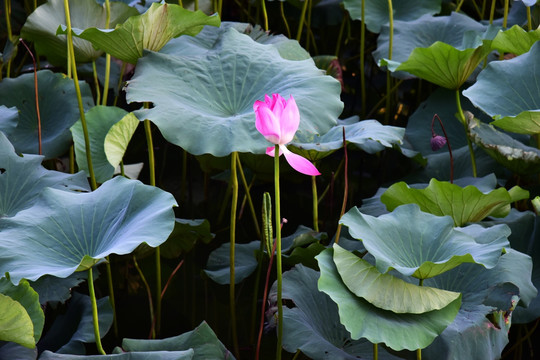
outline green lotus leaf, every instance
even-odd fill
[[[500,30],[496,37],[493,39],[492,47],[504,53],[510,53],[518,55],[521,55],[529,51],[532,45],[540,39],[540,29],[532,30],[528,32],[518,25],[515,25],[504,31]]]
[[[540,42],[536,42],[531,48],[529,52],[510,60],[491,62],[479,75],[476,83],[462,93],[469,98],[473,104],[481,109],[489,115],[498,119],[493,124],[509,131],[520,133],[535,134],[540,132],[540,99],[537,95],[540,90],[540,70],[537,65],[537,61],[540,56]]]
[[[43,154],[47,159],[59,157],[68,151],[71,142],[71,134],[68,129],[79,119],[79,109],[73,81],[62,74],[52,72],[48,70],[37,71],[38,77],[39,103],[42,132],[42,144]],[[0,83],[0,103],[9,107],[15,106],[19,111],[19,120],[16,128],[10,131],[9,124],[0,123],[0,131],[4,131],[7,126],[6,133],[18,153],[38,154],[38,119],[36,111],[34,75],[29,73],[15,78],[5,78]],[[94,105],[91,90],[86,82],[80,82],[84,108],[88,109]]]
[[[364,299],[378,308],[398,313],[404,313],[419,314],[444,308],[461,297],[460,293],[452,292],[429,287],[415,285],[388,274],[381,274],[373,265],[334,243],[334,252],[333,261],[343,282],[353,294]]]
[[[156,124],[165,138],[169,141],[196,155],[208,153],[218,157],[227,155],[234,151],[242,152],[263,153],[270,144],[255,128],[254,101],[264,99],[265,94],[279,93],[286,98],[294,96],[301,114],[300,131],[317,134],[326,132],[334,125],[343,105],[339,97],[341,87],[338,81],[322,74],[314,65],[312,60],[294,61],[283,59],[274,46],[261,45],[230,27],[221,37],[212,50],[205,56],[175,56],[150,52],[139,61],[135,74],[127,88],[127,101],[153,102],[154,108],[136,112],[139,119],[149,119]]]
[[[174,223],[174,213],[172,207],[176,205],[173,196],[157,188],[144,185],[138,181],[117,177],[106,182],[94,192],[75,194],[50,188],[43,190],[40,197],[32,207],[19,212],[15,217],[0,219],[2,239],[0,243],[0,273],[10,272],[12,282],[17,283],[23,278],[34,280],[46,274],[62,277],[66,277],[75,272],[85,258],[102,259],[112,253],[121,254],[130,253],[143,242],[154,247],[165,241],[173,229]]]
[[[33,334],[34,342],[39,341],[44,326],[45,318],[44,314],[39,301],[39,296],[37,292],[32,289],[26,280],[21,281],[17,286],[13,285],[7,278],[0,278],[0,294],[5,295],[17,302],[23,307],[30,318],[32,323]]]
[[[343,131],[345,131],[346,142],[351,145],[365,151],[371,155],[396,144],[401,144],[405,130],[401,127],[387,126],[383,125],[376,120],[365,120],[348,124],[338,120],[339,125],[334,127],[322,136],[315,134],[305,134],[297,132],[294,140],[291,144],[291,150],[313,161],[320,159],[343,147]]]
[[[115,168],[120,164],[127,149],[129,143],[139,124],[138,120],[131,112],[123,117],[120,121],[113,125],[107,133],[104,140],[104,151],[107,159],[111,165]]]
[[[91,301],[89,296],[74,292],[65,313],[58,315],[45,335],[41,340],[39,345],[40,349],[46,349],[61,354],[76,354],[85,355],[84,343],[95,343],[95,338],[92,313]],[[104,297],[97,300],[99,320],[99,330],[102,337],[106,335],[113,323],[113,311],[108,297]]]
[[[534,147],[528,146],[506,134],[496,129],[491,125],[485,124],[474,118],[468,125],[470,130],[471,139],[488,154],[499,163],[517,174],[526,175],[540,172],[540,150]]]
[[[451,183],[432,179],[427,187],[422,189],[411,188],[404,182],[395,183],[381,196],[381,200],[390,212],[402,204],[417,204],[422,211],[440,216],[448,215],[452,217],[455,226],[462,226],[471,222],[478,222],[489,216],[505,217],[510,211],[510,204],[519,200],[528,199],[530,193],[518,187],[514,187],[509,191],[504,188],[499,188],[483,194],[476,186],[461,187]],[[516,193],[518,197],[510,195]]]
[[[284,307],[283,338],[283,348],[289,352],[294,353],[299,349],[310,358],[315,360],[332,359],[351,360],[361,358],[370,359],[373,354],[373,345],[365,339],[351,340],[350,335],[340,321],[337,306],[328,295],[318,290],[317,283],[319,276],[319,272],[301,265],[299,265],[283,274],[282,297],[295,303],[293,308]],[[378,358],[382,360],[395,360],[399,358],[391,355],[383,347],[379,347]],[[277,287],[275,282],[268,296],[272,299],[277,298]]]
[[[531,282],[532,261],[528,256],[508,248],[508,253],[502,255],[497,265],[492,269],[487,269],[474,264],[465,264],[434,278],[426,280],[424,284],[452,291],[461,292],[463,296],[462,307],[453,323],[427,348],[422,353],[428,357],[440,358],[444,354],[443,360],[457,360],[465,358],[499,358],[503,349],[508,342],[508,330],[510,326],[510,321],[506,322],[503,317],[510,319],[511,311],[507,311],[512,307],[511,302],[514,296],[522,296],[521,300],[528,304],[531,298],[535,296],[536,290]],[[501,307],[493,307],[496,302]],[[503,289],[502,293],[497,289]]]
[[[50,62],[56,65],[66,66],[66,36],[57,36],[56,31],[59,26],[65,24],[65,9],[63,0],[49,0],[29,15],[21,31],[22,38],[34,41],[37,52],[41,55],[45,55]],[[69,4],[72,27],[82,29],[93,27],[106,28],[106,8],[97,4],[95,0],[71,0]],[[74,38],[73,42],[75,53],[75,57],[78,62],[90,62],[100,57],[103,52],[94,48],[90,42],[82,39]],[[114,1],[110,5],[111,14],[110,21],[110,28],[114,28],[118,24],[122,23],[131,16],[138,15],[137,11],[128,5]]]
[[[414,0],[401,0],[392,2],[393,10],[393,15],[394,21],[409,21],[417,19],[422,16],[427,14],[432,15],[439,13],[441,10],[441,0],[416,1]],[[389,22],[389,10],[388,1],[370,0],[365,0],[365,21],[367,29],[375,34],[381,32],[381,26]],[[348,0],[344,0],[343,4],[353,20],[361,20],[362,11],[361,6],[363,1]]]
[[[97,182],[102,183],[112,178],[116,167],[120,162],[126,149],[132,134],[137,124],[132,124],[136,119],[133,114],[115,106],[103,106],[99,105],[94,107],[85,113],[90,144],[93,168]],[[76,158],[79,169],[83,170],[89,173],[86,156],[84,135],[82,123],[79,119],[71,128],[74,144]],[[111,132],[108,145],[110,151],[114,151],[113,158],[115,165],[110,162],[106,153],[107,138]],[[129,125],[121,121],[126,118]],[[116,129],[114,126],[121,123]],[[112,144],[115,149],[110,149]]]
[[[7,359],[33,360],[37,359],[38,351],[37,347],[29,348],[25,347],[14,342],[0,342],[0,357]]]
[[[42,305],[57,302],[63,303],[71,297],[71,290],[76,287],[87,279],[88,273],[86,272],[76,272],[65,278],[60,278],[50,275],[46,275],[41,277],[35,281],[30,282],[31,287],[39,294],[39,300]],[[95,280],[99,276],[97,269],[93,269],[93,274]]]
[[[105,355],[95,355],[91,356],[83,355],[59,354],[48,351],[43,352],[39,358],[39,360],[89,360],[87,359],[96,360],[169,360],[193,360],[193,350],[190,349],[185,351],[157,352],[133,352]]]
[[[64,190],[77,191],[90,191],[86,175],[82,172],[75,174],[67,174],[55,171],[47,170],[40,165],[44,156],[31,155],[18,156],[15,152],[13,147],[4,134],[0,132],[0,218],[14,216],[20,211],[25,209],[31,206],[44,188],[51,187]]]
[[[198,360],[214,359],[217,360],[233,360],[235,359],[231,352],[227,350],[207,323],[203,321],[198,327],[193,330],[177,336],[158,340],[123,339],[121,348],[125,351],[139,352],[144,351],[170,351],[193,350],[193,357],[189,359]]]
[[[414,52],[422,51],[422,56],[416,56],[411,64],[416,64],[420,60],[430,65],[429,69],[418,69],[430,76],[427,80],[435,76],[447,77],[438,80],[446,82],[453,81],[452,76],[457,76],[456,71],[460,72],[461,67],[467,60],[466,54],[470,56],[474,49],[481,47],[483,38],[490,39],[496,36],[495,28],[489,28],[462,14],[453,12],[448,16],[434,16],[426,15],[414,21],[396,21],[394,25],[394,31],[391,62],[389,58],[389,51],[390,39],[388,26],[384,26],[377,42],[377,48],[373,55],[376,61],[381,65],[386,65],[389,70],[393,72],[403,63],[408,62]],[[418,74],[397,72],[393,74],[398,77],[410,77],[410,74],[424,78]],[[432,50],[425,50],[439,42],[447,45],[436,45]],[[460,73],[460,78],[466,75]],[[476,66],[470,69],[471,73]],[[437,64],[442,68],[437,68]]]
[[[208,259],[207,265],[204,271],[212,280],[222,285],[230,283],[230,243],[225,243],[211,253]],[[253,241],[246,244],[235,244],[235,284],[240,282],[252,274],[257,267],[258,263],[255,254],[260,248],[260,241]]]
[[[201,31],[204,25],[220,26],[220,19],[216,16],[208,16],[201,11],[194,12],[187,10],[176,4],[163,4],[153,3],[149,9],[142,15],[133,16],[112,30],[95,27],[79,27],[79,29],[72,29],[75,35],[92,43],[94,47],[104,51],[121,60],[134,64],[142,57],[144,50],[158,51],[170,40],[181,35],[195,35]],[[65,27],[58,28],[58,33],[67,33]]]
[[[423,279],[439,275],[463,263],[467,262],[480,264],[487,268],[491,268],[495,266],[504,248],[509,244],[507,238],[510,232],[508,227],[503,225],[485,229],[476,224],[465,228],[454,229],[452,217],[447,216],[441,217],[422,212],[417,204],[407,204],[397,208],[391,213],[382,215],[377,218],[360,213],[355,206],[341,218],[340,223],[348,227],[350,233],[354,238],[362,240],[365,247],[375,258],[377,270],[382,273],[386,273],[389,269],[394,269],[405,275]],[[465,232],[470,228],[473,233],[474,237]],[[481,238],[482,242],[477,241],[476,237]]]
[[[15,107],[7,107],[1,104],[0,109],[0,129],[6,136],[10,136],[11,134],[17,126],[18,120],[18,109]]]
[[[332,259],[333,255],[333,249],[327,249],[317,256],[321,274],[318,284],[319,290],[329,295],[338,306],[340,321],[351,334],[352,339],[366,338],[373,343],[383,343],[395,350],[407,349],[412,350],[425,348],[455,319],[462,301],[458,299],[445,308],[420,314],[400,314],[378,308],[363,299],[356,296],[343,284],[342,280]]]
[[[34,336],[34,327],[31,319],[25,308],[17,301],[6,295],[0,293],[0,306],[2,307],[2,311],[0,315],[0,340],[5,341],[11,341],[22,345],[28,348],[34,348],[36,343]]]

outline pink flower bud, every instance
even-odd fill
[[[431,138],[430,144],[433,151],[436,151],[440,149],[446,144],[446,140],[445,137],[438,135],[436,135]]]

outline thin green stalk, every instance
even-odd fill
[[[318,196],[316,180],[316,176],[312,176],[311,178],[312,182],[312,197],[313,217],[313,226],[315,231],[319,233],[318,218]]]
[[[123,82],[123,78],[126,68],[127,64],[126,62],[122,62],[121,70],[120,73],[117,85],[117,91],[114,99],[113,106],[116,106],[120,92],[121,92],[121,87]]]
[[[95,59],[92,62],[93,75],[94,83],[96,94],[96,104],[99,104],[101,101],[101,93],[97,72]]]
[[[287,35],[288,38],[291,38],[291,34],[289,25],[286,18],[284,10],[284,1],[280,1],[280,11],[285,27],[286,27]]]
[[[321,194],[318,199],[318,204],[322,203],[321,202],[325,197],[328,193],[330,189],[331,185],[331,183],[329,183]],[[342,159],[339,164],[335,172],[333,173],[334,177],[338,177],[344,165],[344,159]]]
[[[75,146],[71,145],[69,151],[69,172],[70,174],[74,174],[75,172],[75,160],[74,151],[74,147]]]
[[[6,21],[7,35],[8,39],[6,39],[10,42],[12,42],[12,29],[10,17],[11,17],[11,0],[4,0],[4,9]],[[12,57],[9,58],[6,71],[6,78],[10,78],[11,67]]]
[[[194,9],[196,12],[199,8],[199,2],[200,1],[196,0],[194,2]]]
[[[241,163],[239,156],[236,157],[237,160],[238,170],[239,171],[241,180],[245,190],[246,196],[254,224],[256,231],[258,237],[261,238],[261,234],[260,227],[258,222],[257,217],[253,203],[250,193],[250,186],[248,186],[247,182]]]
[[[183,7],[183,3],[182,0],[178,0],[178,2],[179,6]]]
[[[344,192],[342,206],[340,214],[340,218],[343,217],[346,210],[347,201],[348,193],[348,156],[346,142],[345,132],[345,128],[343,128],[343,137],[344,159]],[[335,236],[335,243],[337,244],[339,243],[340,235],[342,225],[343,224],[339,223]]]
[[[154,308],[152,299],[152,295],[149,284],[148,283],[144,274],[140,268],[136,259],[136,256],[133,254],[132,256],[134,264],[135,267],[147,292],[147,293],[149,304],[150,319],[152,326],[151,325],[150,336],[153,340],[154,339],[156,338],[155,329],[153,325],[155,322]]]
[[[373,358],[374,360],[378,360],[378,345],[379,344],[375,343],[373,345]]]
[[[258,299],[259,299],[258,293],[260,284],[260,278],[262,271],[262,267],[264,256],[263,257],[264,251],[265,240],[261,237],[259,252],[257,256],[257,267],[255,280],[255,284],[253,289],[252,308],[251,315],[252,323],[251,321],[250,339],[250,343],[254,343],[255,339],[256,321]]]
[[[182,168],[181,187],[181,191],[180,193],[182,201],[186,199],[187,197],[187,167],[188,155],[187,151],[183,150],[182,157]]]
[[[391,99],[390,95],[392,87],[392,78],[388,69],[387,70],[387,79],[386,84],[387,92],[386,96],[385,113],[385,124],[390,125]],[[393,34],[394,30],[393,25],[393,11],[392,0],[388,0],[389,14],[388,12],[389,18],[389,43],[388,56],[388,60],[392,60],[393,38]]]
[[[305,48],[309,53],[310,44],[314,43],[313,44],[315,48],[316,46],[314,40],[314,36],[311,30],[311,21],[312,9],[313,5],[312,0],[307,0],[309,1],[307,13],[306,26],[306,44]]]
[[[509,11],[509,0],[505,0],[504,5],[504,9],[503,22],[502,26],[504,30],[505,29],[507,28],[508,15]]]
[[[496,0],[492,0],[490,11],[489,23],[492,24],[493,24],[494,18],[495,9],[496,5]]]
[[[486,2],[488,1],[484,0],[482,1],[481,14],[480,19],[483,20],[484,18],[484,16],[486,8]]]
[[[109,87],[110,77],[110,72],[111,58],[110,54],[106,53],[105,73],[105,77],[103,89],[103,96],[102,105],[106,106],[107,104]],[[110,26],[110,19],[111,15],[110,4],[109,0],[105,0],[106,16],[106,22],[105,27],[107,30]]]
[[[283,315],[282,292],[282,266],[281,233],[280,196],[279,171],[279,145],[275,145],[274,168],[275,199],[275,213],[276,235],[276,257],[277,279],[277,306],[278,312],[277,335],[277,339],[276,360],[281,360],[283,329]]]
[[[234,352],[236,357],[239,358],[239,349],[237,331],[235,297],[235,254],[236,216],[238,201],[238,188],[237,167],[238,159],[237,161],[238,153],[234,151],[231,155],[231,177],[230,179],[232,195],[231,203],[230,222],[230,282],[229,297],[231,320],[233,342]]]
[[[365,36],[366,31],[365,20],[365,0],[362,0],[361,7],[361,29],[360,60],[360,70],[361,92],[362,118],[365,118],[366,112],[367,103],[366,96],[365,73],[365,43],[366,45]]]
[[[91,300],[92,314],[94,330],[94,334],[97,348],[98,352],[103,355],[106,355],[101,343],[101,338],[99,330],[99,326],[98,311],[97,304],[94,287],[93,280],[93,275],[91,266],[88,270],[88,280],[89,295]]]
[[[217,12],[219,17],[222,18],[222,7],[223,1],[221,0],[216,0],[216,8],[217,6],[216,12]]]
[[[106,266],[108,285],[109,297],[109,301],[111,305],[113,312],[113,327],[114,333],[116,338],[118,338],[118,328],[116,311],[115,302],[114,289],[112,279],[112,273],[110,261],[110,257],[108,255],[106,258]]]
[[[528,31],[532,31],[532,24],[531,9],[528,5],[527,8],[527,17]]]
[[[261,7],[263,14],[264,21],[264,25],[265,31],[268,31],[269,29],[268,20],[268,16],[265,3],[265,0],[261,0]]]
[[[298,28],[296,39],[299,43],[300,42],[302,34],[303,27],[305,19],[306,12],[309,0],[304,0],[304,3],[302,9],[299,23]]]
[[[402,82],[405,80],[401,79],[391,88],[389,93],[387,94],[377,102],[369,112],[367,115],[367,118],[370,118],[373,113],[377,110],[382,103],[386,101],[386,99],[394,93]]]
[[[297,359],[300,355],[301,354],[301,350],[299,349],[298,349],[295,354],[292,360],[297,360]]]
[[[65,15],[67,30],[67,40],[69,64],[71,64],[74,84],[77,96],[79,112],[84,135],[86,156],[92,190],[97,189],[97,184],[93,168],[91,154],[90,142],[87,124],[86,121],[84,107],[76,68],[76,64],[73,44],[72,39],[72,30],[70,17],[69,0],[64,0]]]
[[[161,297],[160,295],[162,291],[161,266],[160,247],[155,248],[156,277],[156,308],[155,312],[156,318],[156,324],[155,331],[159,336],[161,321]],[[149,120],[145,118],[144,125],[148,150],[149,163],[150,183],[151,186],[156,186],[155,167],[155,161],[153,145],[153,141],[151,129],[151,124]],[[150,105],[145,102],[145,106],[146,108]]]
[[[341,45],[343,37],[345,26],[346,24],[345,15],[341,24],[336,43],[336,48],[334,54],[337,57],[339,57],[340,53]],[[343,9],[342,7],[342,11],[344,11]]]
[[[463,6],[464,0],[461,0],[456,7],[455,12],[459,12],[461,8],[462,4]]]
[[[477,177],[477,169],[474,151],[470,137],[470,133],[468,124],[461,106],[460,95],[459,89],[457,89],[456,92],[456,102],[458,110],[458,116],[464,127],[466,134],[468,146],[471,159],[472,169],[473,173],[473,177]]]

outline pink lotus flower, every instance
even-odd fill
[[[298,108],[292,94],[287,102],[280,94],[273,94],[272,97],[265,95],[265,102],[257,100],[254,104],[254,109],[256,116],[256,128],[268,141],[279,146],[279,156],[284,155],[288,163],[296,170],[301,173],[308,175],[320,175],[320,173],[310,161],[301,156],[289,151],[285,145],[291,142],[298,128],[300,120],[300,116]],[[271,156],[275,156],[275,146],[267,147],[266,154]]]

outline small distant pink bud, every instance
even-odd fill
[[[446,140],[445,137],[438,135],[436,135],[431,138],[430,144],[433,151],[436,151],[440,149],[446,144]]]

